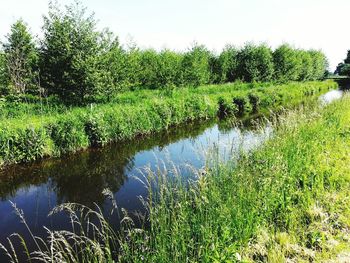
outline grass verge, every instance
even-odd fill
[[[294,111],[279,118],[274,124],[275,132],[274,137],[261,148],[241,158],[237,167],[229,163],[219,164],[198,173],[198,179],[188,186],[181,185],[180,180],[175,183],[169,181],[166,176],[157,177],[157,191],[153,190],[149,182],[151,197],[146,203],[149,210],[149,229],[140,231],[130,228],[122,242],[119,258],[121,262],[233,262],[237,261],[252,262],[317,262],[327,260],[337,260],[347,254],[339,254],[343,250],[349,251],[350,225],[350,201],[349,197],[350,167],[350,98],[347,97],[324,108],[304,109]]]
[[[47,156],[55,156],[84,149],[88,147],[103,145],[111,141],[122,140],[144,135],[169,128],[173,125],[197,119],[205,119],[212,118],[218,115],[243,115],[300,104],[300,103],[337,87],[336,83],[331,81],[319,82],[293,83],[277,85],[270,83],[255,83],[251,84],[237,83],[222,85],[215,85],[169,91],[158,91],[144,90],[124,93],[114,98],[114,103],[104,104],[92,104],[87,107],[75,108],[66,108],[60,105],[40,104],[37,100],[30,103],[7,102],[3,103],[0,121],[0,165],[5,164],[32,161]]]

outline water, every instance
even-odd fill
[[[332,90],[321,96],[320,97],[320,102],[323,104],[328,104],[335,100],[339,99],[343,96],[345,91],[341,90]]]
[[[142,210],[142,206],[137,196],[147,196],[147,191],[141,183],[136,178],[141,176],[140,169],[148,166],[154,171],[162,160],[170,160],[174,164],[180,167],[183,177],[191,174],[184,168],[186,164],[199,168],[205,165],[205,157],[212,148],[218,152],[221,159],[237,158],[242,151],[248,151],[255,148],[271,135],[273,129],[268,125],[256,125],[251,121],[244,122],[240,125],[234,125],[229,121],[218,121],[214,120],[201,123],[187,124],[172,128],[167,132],[156,134],[148,138],[139,138],[128,142],[111,144],[101,149],[92,149],[58,159],[52,159],[40,161],[31,164],[10,166],[0,172],[0,243],[4,243],[9,235],[15,232],[29,239],[28,233],[13,210],[10,200],[23,210],[26,220],[35,235],[46,236],[43,226],[53,229],[70,229],[69,221],[64,214],[47,217],[53,207],[64,202],[75,202],[91,206],[95,203],[101,206],[107,212],[111,208],[110,203],[102,194],[103,189],[108,188],[113,192],[119,207],[126,208],[129,212]],[[338,91],[332,91],[319,98],[322,102],[327,103],[341,96]],[[117,228],[120,221],[116,218],[112,218],[111,222]],[[0,262],[6,262],[6,258],[0,255]],[[31,248],[35,244],[28,243]],[[14,245],[19,248],[19,243]]]

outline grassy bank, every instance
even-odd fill
[[[57,261],[72,262],[112,262],[114,244],[118,244],[118,261],[123,262],[284,262],[316,262],[331,259],[338,263],[349,255],[341,251],[350,250],[350,208],[350,166],[350,96],[322,108],[318,106],[310,106],[285,113],[273,122],[274,136],[257,150],[242,156],[237,165],[233,162],[221,163],[213,161],[215,165],[196,172],[196,180],[184,185],[180,176],[170,181],[166,170],[155,174],[150,173],[146,183],[149,188],[150,198],[144,201],[150,217],[145,223],[147,228],[136,230],[126,212],[122,221],[123,227],[121,234],[114,234],[100,213],[76,204],[67,204],[57,207],[54,212],[65,211],[69,213],[76,232],[48,232],[50,245],[48,249],[38,243],[38,257],[49,262],[52,257]],[[82,224],[80,218],[89,215],[96,219]],[[105,191],[106,196],[112,197],[112,193]],[[9,257],[14,257],[12,252],[8,249]]]
[[[160,192],[151,191],[154,202],[147,202],[150,215],[150,227],[148,231],[132,230],[125,231],[127,238],[123,238],[119,259],[123,262],[233,262],[241,260],[249,262],[311,262],[332,259],[339,263],[340,252],[346,248],[349,252],[350,228],[350,201],[349,197],[350,181],[350,135],[349,131],[350,111],[350,97],[323,108],[297,110],[281,117],[274,126],[275,130],[274,136],[260,149],[243,157],[236,168],[230,163],[219,164],[214,167],[198,173],[198,180],[191,184],[188,189],[179,183],[173,184],[164,176],[158,185]]]
[[[219,114],[224,115],[243,115],[298,104],[337,86],[333,81],[317,82],[293,83],[279,85],[268,83],[245,84],[241,83],[205,86],[194,89],[190,88],[170,91],[150,90],[143,90],[123,93],[115,97],[112,103],[106,104],[92,104],[87,107],[68,108],[52,101],[33,100],[25,103],[16,101],[2,102],[2,109],[0,119],[0,163],[4,164],[31,161],[47,156],[58,156],[65,153],[74,152],[92,146],[103,145],[111,141],[127,139],[165,129],[177,124],[197,119],[213,118]]]

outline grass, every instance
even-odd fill
[[[73,233],[68,231],[49,232],[47,249],[40,243],[36,255],[45,262],[57,261],[72,262],[110,262],[116,254],[118,262],[284,262],[317,262],[325,260],[338,260],[348,256],[344,251],[350,251],[350,189],[350,96],[344,98],[324,107],[320,106],[304,107],[286,112],[272,121],[274,132],[273,137],[257,150],[243,155],[238,162],[230,161],[222,163],[213,155],[208,161],[211,165],[199,170],[194,170],[195,179],[188,182],[183,182],[175,167],[172,172],[161,168],[155,172],[149,171],[144,182],[149,191],[149,199],[142,200],[148,212],[143,228],[135,228],[132,220],[124,210],[121,233],[111,231],[106,220],[99,209],[91,209],[75,204],[63,204],[53,212],[66,211],[71,217]],[[10,245],[7,253],[13,260],[15,254]],[[113,200],[112,193],[105,191],[106,196]],[[168,176],[169,172],[178,176],[172,177]]]
[[[243,115],[296,105],[336,87],[336,83],[331,81],[321,82],[289,83],[288,84],[258,83],[247,84],[238,82],[232,84],[203,86],[198,88],[186,88],[167,91],[161,90],[142,90],[123,93],[113,98],[113,102],[106,104],[93,104],[83,107],[68,108],[51,99],[41,104],[34,98],[26,102],[20,101],[7,101],[0,103],[2,110],[0,116],[0,165],[5,164],[31,161],[48,156],[58,156],[69,152],[73,152],[93,146],[100,146],[112,141],[128,139],[167,129],[174,125],[192,120],[213,118],[219,115]]]
[[[328,106],[324,109],[303,109],[288,113],[274,122],[275,135],[262,148],[241,158],[237,167],[231,163],[220,163],[197,174],[197,180],[185,187],[180,181],[173,183],[162,173],[161,180],[157,179],[157,191],[152,189],[152,183],[148,184],[152,196],[146,203],[149,210],[149,229],[143,232],[130,229],[121,243],[119,258],[121,262],[234,262],[240,259],[249,262],[285,262],[289,260],[296,262],[318,261],[332,258],[343,249],[349,249],[350,227],[349,190],[350,175],[349,171],[350,135],[349,131],[350,109],[350,97]],[[153,182],[152,175],[148,181]]]

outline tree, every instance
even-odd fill
[[[6,41],[3,45],[4,51],[5,53],[4,58],[7,69],[6,72],[11,91],[19,94],[23,94],[28,90],[32,91],[37,88],[36,82],[37,72],[38,53],[34,43],[33,38],[29,31],[27,25],[21,20],[17,20],[11,27],[11,31],[6,37]]]
[[[103,88],[100,89],[99,93],[104,96],[108,99],[119,92],[126,90],[130,87],[130,79],[127,73],[128,69],[127,53],[120,45],[117,37],[115,37],[111,32],[104,32],[104,40],[102,41],[104,48],[104,50],[98,60],[99,61],[97,70],[100,74],[100,80],[103,84]]]
[[[152,88],[159,88],[158,81],[158,71],[160,67],[160,58],[156,51],[152,49],[148,49],[148,50],[141,51],[140,55],[140,59],[139,61],[141,69],[140,74],[140,82],[143,87]]]
[[[242,80],[247,82],[258,81],[268,81],[272,80],[273,73],[274,71],[274,67],[272,53],[271,49],[267,46],[263,44],[257,46],[249,43],[244,46],[244,48],[239,51],[237,55],[237,77]]]
[[[7,95],[9,92],[8,85],[8,81],[7,70],[5,53],[1,51],[0,52],[0,96],[3,95]]]
[[[237,70],[237,55],[238,51],[235,47],[231,45],[227,45],[223,50],[218,58],[219,62],[221,75],[220,73],[220,82],[223,83],[228,82],[232,82],[236,80],[238,75]]]
[[[335,72],[335,74],[338,74],[344,76],[349,76],[350,78],[350,50],[348,50],[347,55],[347,57],[345,58],[343,63],[339,63]]]
[[[311,50],[307,51],[309,52],[312,58],[313,62],[313,73],[311,79],[314,80],[322,79],[324,76],[328,67],[328,62],[326,57],[324,53],[318,50]]]
[[[177,53],[173,51],[166,49],[165,49],[160,52],[159,57],[159,67],[157,71],[158,79],[157,83],[158,87],[165,88],[172,88],[176,86],[180,86],[182,82],[181,75],[181,64],[183,57],[182,53]]]
[[[273,57],[275,68],[275,79],[282,82],[289,81],[295,81],[299,79],[301,74],[302,68],[302,59],[298,50],[294,49],[287,44],[284,44],[279,47],[273,52]]]
[[[347,51],[347,56],[345,60],[344,61],[345,64],[350,64],[350,50]]]
[[[301,68],[299,76],[299,80],[302,81],[304,81],[312,79],[313,75],[313,59],[311,55],[308,51],[302,50],[299,51],[299,55],[301,58]]]
[[[189,51],[184,54],[181,65],[183,72],[182,71],[183,81],[183,85],[190,85],[195,87],[200,85],[207,84],[210,79],[210,73],[209,64],[210,52],[202,45],[195,44]]]
[[[79,6],[82,5],[78,2],[68,6],[63,10],[50,2],[48,16],[44,17],[44,38],[41,49],[41,62],[40,62],[42,82],[47,90],[50,94],[56,94],[63,99],[73,103],[81,103],[99,93],[103,89],[105,69],[99,65],[101,56],[105,50],[104,35],[96,30],[96,22],[93,15],[86,15],[86,9]]]

